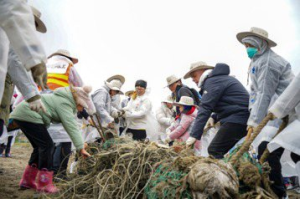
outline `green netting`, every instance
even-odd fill
[[[192,196],[187,184],[183,181],[188,173],[187,172],[183,172],[170,169],[169,165],[165,166],[161,164],[155,171],[145,189],[145,193],[148,199],[154,199],[183,198],[192,199]]]
[[[248,153],[250,152],[245,152],[241,158],[240,157],[240,161],[245,162],[249,162],[258,168],[260,174],[262,174],[262,166]],[[241,147],[242,146],[239,146],[229,152],[227,156],[223,158],[224,162],[228,163],[232,157],[234,155],[238,152]],[[237,174],[239,177],[238,171]],[[235,169],[237,172],[236,168]]]

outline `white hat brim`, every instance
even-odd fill
[[[106,80],[107,82],[111,82],[112,80],[116,79],[120,80],[123,85],[125,82],[125,77],[121,75],[115,75],[111,77]]]
[[[173,101],[163,100],[162,103],[168,103],[173,104],[174,102]]]
[[[178,106],[180,105],[185,106],[193,106],[197,107],[197,105],[192,104],[194,105],[179,103],[181,102],[174,102],[173,105]]]
[[[168,87],[178,81],[182,79],[181,78],[177,78],[179,79],[176,79],[172,81],[166,86],[164,88]]]
[[[184,75],[184,79],[187,79],[191,77],[191,73],[198,70],[205,69],[214,69],[214,67],[212,66],[206,65],[203,65],[196,67],[192,69]]]
[[[270,47],[274,47],[278,45],[275,42],[268,38],[264,37],[261,35],[257,34],[253,32],[241,32],[236,35],[238,41],[243,44],[242,39],[243,39],[248,36],[255,36],[267,41],[267,42],[269,46]]]
[[[118,93],[123,95],[124,94],[118,87],[114,87],[110,86],[109,82],[105,81],[106,86],[109,87],[110,90],[114,90],[120,92]]]
[[[49,58],[54,57],[52,56],[58,55],[66,57],[70,59],[71,59],[71,60],[73,63],[74,64],[78,63],[78,59],[64,54],[59,52],[56,52],[47,57]]]
[[[35,15],[34,14],[34,19],[36,23],[36,29],[38,32],[45,33],[47,32],[47,29],[45,25],[41,19]]]
[[[127,91],[125,94],[125,96],[129,96],[129,95],[134,93],[136,91],[130,90],[132,91]]]

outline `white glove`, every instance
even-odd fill
[[[166,134],[168,137],[171,133],[171,131],[168,127],[166,130]]]
[[[210,117],[207,122],[204,129],[205,129],[209,128],[214,127],[215,123],[214,124],[214,119],[211,117]]]
[[[125,112],[126,111],[122,110],[117,112],[118,116],[118,117],[122,117],[125,113]]]
[[[169,144],[172,140],[171,139],[168,135],[165,140],[165,143]]]
[[[191,146],[196,142],[196,138],[192,137],[189,137],[186,141],[186,145],[187,147]]]
[[[40,99],[30,102],[28,102],[30,109],[36,112],[44,111],[42,112],[46,113],[46,109],[41,100],[42,99]]]
[[[114,119],[117,118],[118,118],[118,113],[119,112],[115,111],[111,113],[111,115]]]

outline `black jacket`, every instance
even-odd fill
[[[223,124],[227,122],[233,123],[242,124],[246,125],[249,115],[248,107],[249,99],[249,94],[242,84],[234,77],[229,76],[230,70],[228,65],[220,63],[218,63],[213,70],[204,81],[200,89],[200,93],[202,97],[197,116],[193,127],[190,135],[195,138],[200,140],[205,126],[207,121],[211,115],[212,112],[216,113],[219,121]]]

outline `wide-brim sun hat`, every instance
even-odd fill
[[[236,35],[238,41],[243,44],[242,40],[246,37],[249,36],[255,36],[260,38],[266,41],[267,41],[269,47],[275,47],[277,45],[273,40],[269,39],[269,36],[267,31],[263,29],[255,27],[251,27],[250,31],[241,32]]]
[[[165,88],[168,87],[174,83],[182,79],[174,75],[172,75],[166,78],[167,83],[167,87],[166,85]]]
[[[186,106],[193,106],[197,107],[194,103],[194,102],[193,98],[187,96],[183,96],[181,97],[179,102],[174,102],[173,105],[177,106],[181,105]]]
[[[41,19],[40,20],[41,16],[41,12],[39,10],[32,6],[30,6],[33,14],[34,16],[35,24],[37,32],[38,31],[42,33],[48,32],[47,31],[47,29],[45,25]]]
[[[105,81],[110,82],[113,80],[120,80],[120,81],[123,85],[125,82],[125,77],[121,75],[116,75],[112,76]]]
[[[213,69],[214,67],[207,64],[205,63],[207,62],[200,61],[199,62],[193,63],[191,64],[190,69],[184,76],[184,79],[187,79],[191,77],[191,73],[198,70],[205,69]]]
[[[116,79],[112,80],[110,82],[106,81],[105,80],[105,84],[110,90],[114,90],[119,92],[119,94],[124,94],[121,90],[121,88],[123,84],[120,80]]]
[[[53,56],[58,55],[64,56],[70,59],[73,63],[74,64],[78,63],[78,59],[74,57],[71,56],[69,51],[62,49],[57,50],[55,53],[54,53],[47,57],[50,58]]]
[[[163,98],[162,103],[169,103],[173,104],[174,102],[174,101],[171,95],[168,95],[164,100]]]
[[[135,91],[134,90],[130,90],[130,91],[125,92],[125,96],[128,96],[128,98],[130,94],[131,96]]]

